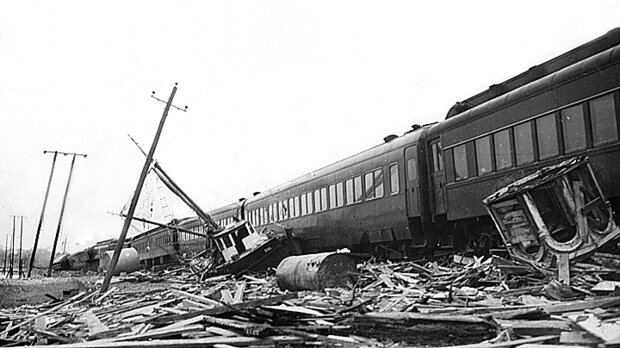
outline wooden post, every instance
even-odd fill
[[[53,161],[49,178],[46,191],[38,226],[35,237],[33,249],[31,254],[27,276],[29,278],[31,274],[33,267],[37,248],[41,230],[44,218],[44,215],[49,194],[51,184],[58,152],[54,152]],[[45,151],[44,150],[44,154],[49,152]]]
[[[13,218],[13,224],[12,239],[11,254],[10,258],[9,279],[13,279],[14,267],[14,258],[15,238],[15,224],[16,216],[12,216]]]
[[[566,285],[570,285],[570,274],[569,255],[566,253],[560,253],[557,255],[558,271],[558,278],[560,282],[566,284]]]
[[[105,293],[108,289],[110,282],[115,270],[121,251],[123,248],[127,233],[132,220],[139,197],[151,163],[164,125],[175,94],[177,90],[176,83],[173,88],[165,108],[152,144],[148,154],[137,185],[121,232],[113,255],[100,290],[101,294]]]
[[[51,253],[47,276],[50,277],[51,275],[53,262],[57,245],[58,239],[62,225],[62,221],[66,204],[69,189],[72,177],[73,170],[77,154],[74,153],[73,156],[70,169],[66,187],[61,208],[57,229],[54,240],[53,247]],[[82,155],[85,157],[87,155]]]
[[[7,268],[8,250],[8,235],[7,233],[5,240],[5,247],[4,260],[3,273],[6,277],[7,272]]]
[[[23,236],[23,220],[24,216],[20,216],[20,235],[19,254],[19,266],[18,277],[21,278],[23,277],[22,260],[22,256],[23,242],[22,244]]]

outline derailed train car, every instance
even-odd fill
[[[305,252],[328,250],[343,247],[380,252],[408,252],[417,247],[434,248],[444,246],[487,248],[493,243],[497,233],[482,203],[483,198],[505,185],[538,169],[575,156],[588,156],[605,195],[617,212],[620,207],[620,144],[620,29],[614,29],[607,34],[499,84],[452,107],[444,121],[415,128],[402,136],[386,136],[385,143],[250,198],[245,203],[243,212],[256,227],[290,231]]]

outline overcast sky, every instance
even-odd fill
[[[11,215],[25,215],[24,244],[31,249],[42,205],[52,159],[44,150],[86,153],[88,158],[77,158],[60,239],[68,238],[67,249],[76,250],[120,233],[123,220],[106,212],[119,212],[130,199],[145,160],[126,135],[130,134],[148,149],[165,105],[149,97],[152,90],[166,100],[175,82],[180,84],[173,104],[190,107],[187,113],[171,111],[155,156],[167,173],[207,211],[279,184],[380,143],[387,134],[402,134],[412,126],[441,120],[453,104],[603,34],[620,24],[620,1],[255,1],[6,1],[0,2],[0,246],[12,229]],[[57,163],[40,245],[50,248],[56,228],[71,158],[60,156]],[[176,218],[191,213],[166,193],[162,193]],[[160,191],[152,180],[144,195],[159,202]],[[149,214],[141,207],[136,215]]]

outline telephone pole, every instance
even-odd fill
[[[169,98],[167,102],[156,133],[137,184],[128,212],[113,255],[110,261],[106,275],[99,293],[105,293],[108,289],[111,279],[113,275],[121,252],[123,248],[127,233],[132,220],[139,197],[150,166],[153,159],[154,153],[160,138],[169,110],[172,105],[172,101],[177,91],[177,84],[175,83]],[[162,102],[163,101],[155,97],[153,92],[152,97]],[[173,107],[179,110],[186,111],[175,106]]]
[[[4,263],[3,269],[3,273],[6,277],[7,271],[7,267],[8,249],[8,234],[6,234],[5,243]]]
[[[18,277],[21,278],[24,276],[23,267],[22,268],[23,263],[22,256],[23,242],[22,244],[23,236],[23,222],[24,216],[20,216],[20,237],[19,256],[19,270]]]
[[[48,182],[44,200],[42,209],[35,237],[34,244],[31,255],[29,265],[27,276],[29,278],[31,274],[34,264],[37,248],[41,230],[43,224],[44,216],[50,189],[55,167],[56,160],[59,152],[57,151],[44,151],[44,154],[50,153],[54,153],[51,170]]]
[[[13,277],[14,267],[14,258],[15,238],[15,226],[16,216],[12,216],[13,223],[12,240],[10,263],[9,274],[10,279],[14,278]]]
[[[49,263],[47,276],[50,277],[51,275],[53,262],[57,245],[58,239],[62,225],[62,221],[66,204],[69,189],[72,177],[76,157],[79,156],[86,158],[86,154],[69,153],[73,156],[70,169],[65,191],[61,208],[60,215],[54,241]]]

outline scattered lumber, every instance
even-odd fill
[[[0,346],[31,345],[57,345],[64,347],[163,347],[315,346],[366,347],[380,346],[403,347],[415,345],[477,347],[558,347],[562,345],[615,346],[620,340],[620,300],[615,280],[604,280],[606,276],[617,272],[614,254],[597,254],[596,257],[571,264],[571,287],[558,287],[554,277],[558,272],[543,272],[528,265],[497,257],[451,256],[441,260],[410,260],[398,262],[382,262],[366,261],[345,272],[351,279],[342,283],[321,281],[320,289],[295,291],[281,290],[275,273],[247,274],[237,278],[226,274],[208,278],[200,268],[200,259],[186,266],[162,271],[138,271],[114,279],[114,287],[101,295],[96,285],[67,300],[51,299],[47,302],[0,309]],[[327,262],[323,273],[328,274],[330,270]],[[595,260],[603,260],[605,265],[597,264]]]

